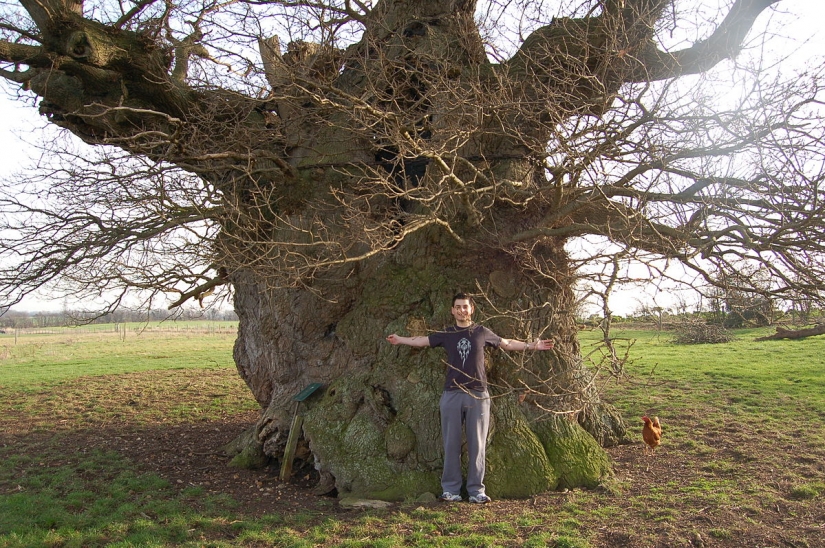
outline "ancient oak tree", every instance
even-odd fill
[[[48,120],[92,147],[53,142],[55,161],[8,183],[0,196],[3,305],[46,285],[106,296],[114,307],[130,287],[150,297],[173,294],[173,306],[230,287],[240,324],[234,355],[239,372],[263,410],[260,420],[238,448],[238,459],[281,458],[294,408],[292,397],[313,381],[324,387],[303,404],[302,457],[318,470],[327,489],[393,499],[438,489],[441,455],[437,405],[444,367],[439,352],[389,346],[383,339],[392,332],[421,336],[448,323],[451,295],[458,289],[477,294],[477,318],[508,338],[555,338],[555,351],[520,356],[491,354],[494,413],[488,460],[488,492],[493,496],[525,496],[557,486],[594,485],[610,470],[603,447],[626,437],[623,419],[597,395],[596,372],[581,357],[574,318],[580,266],[603,260],[611,284],[618,257],[680,262],[702,280],[745,260],[768,270],[773,294],[794,290],[814,294],[822,277],[820,239],[822,227],[820,89],[814,72],[785,80],[766,65],[733,66],[743,48],[761,44],[755,28],[781,5],[774,0],[731,0],[700,16],[697,2],[661,0],[474,1],[468,0],[111,1],[23,0],[2,3],[0,54],[2,76]],[[717,104],[711,76],[721,63],[743,83]],[[614,246],[607,255],[586,245],[572,257],[569,243],[596,236]]]

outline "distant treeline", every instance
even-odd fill
[[[200,320],[219,321],[237,321],[238,317],[233,310],[193,309],[176,310],[172,315],[169,310],[160,309],[148,311],[142,311],[120,310],[104,314],[92,314],[74,311],[46,312],[22,312],[10,310],[5,311],[0,317],[0,328],[7,329],[41,328],[62,327],[75,325],[114,324],[129,322],[149,322],[169,320],[196,321]]]

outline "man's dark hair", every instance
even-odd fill
[[[456,300],[461,300],[465,299],[469,301],[470,305],[474,307],[475,305],[473,297],[471,295],[461,292],[455,294],[452,300],[452,306],[456,306],[455,305]]]

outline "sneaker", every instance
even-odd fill
[[[445,491],[438,499],[445,502],[460,502],[463,500],[461,496],[457,494],[453,494]]]
[[[479,493],[479,494],[469,497],[469,502],[477,504],[485,504],[491,502],[491,498],[487,496],[487,495],[483,493]]]

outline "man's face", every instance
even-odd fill
[[[459,325],[470,322],[473,312],[473,306],[468,299],[456,299],[451,310],[453,316]]]

